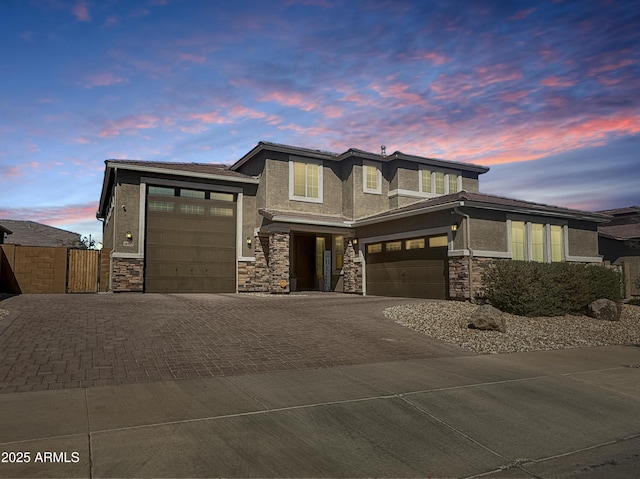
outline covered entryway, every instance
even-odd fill
[[[147,201],[145,268],[145,292],[164,293],[236,292],[236,205],[233,194],[200,191],[177,188],[156,187],[150,186]]]
[[[448,290],[447,235],[439,236],[423,237],[371,243],[366,244],[366,295],[409,297],[433,299],[446,299]]]

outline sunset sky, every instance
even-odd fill
[[[161,161],[233,163],[261,140],[340,152],[352,147],[379,153],[381,144],[393,151],[491,166],[491,171],[480,178],[482,192],[581,209],[596,210],[640,204],[640,4],[639,0],[529,2],[438,0],[411,1],[309,0],[262,1],[164,0],[130,1],[0,0],[0,218],[33,220],[100,238],[102,225],[95,218],[106,158],[122,158]]]

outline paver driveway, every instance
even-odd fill
[[[0,393],[70,388],[187,378],[220,376],[291,369],[320,368],[342,365],[472,354],[468,351],[429,338],[385,319],[382,312],[386,307],[417,300],[312,293],[307,295],[272,296],[223,294],[215,295],[106,294],[94,295],[23,295],[5,299],[0,306],[12,313],[0,321]]]

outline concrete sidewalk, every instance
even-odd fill
[[[640,477],[640,348],[636,346],[611,346],[607,347],[499,355],[453,357],[399,361],[328,368],[63,390],[0,395],[0,451],[29,452],[30,463],[0,462],[0,477],[474,477]],[[3,455],[2,459],[15,460],[16,455]]]

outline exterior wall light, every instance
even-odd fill
[[[248,248],[251,248],[252,244],[252,241],[250,237],[247,237],[246,240],[246,244]]]
[[[457,231],[457,224],[453,224],[452,226],[451,224],[451,231]]]
[[[127,241],[131,241],[133,238],[132,232],[131,231],[127,231],[125,235],[125,237]]]
[[[353,245],[357,245],[358,243],[358,239],[356,238],[354,238],[352,242]]]

